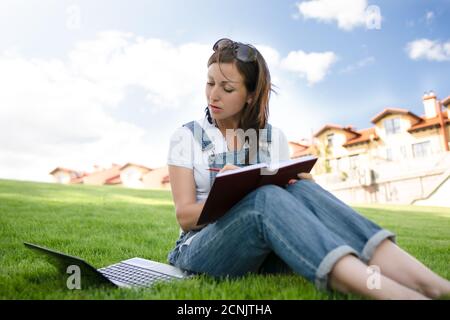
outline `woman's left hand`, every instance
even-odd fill
[[[307,179],[305,180],[316,181],[312,178],[314,177],[309,173],[302,172],[297,175],[299,178],[300,179],[293,179],[289,180],[288,185],[289,183],[289,185],[294,183],[301,179]]]

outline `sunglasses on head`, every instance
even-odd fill
[[[215,52],[225,47],[234,49],[235,58],[243,62],[252,62],[256,61],[257,55],[256,48],[250,45],[241,43],[240,42],[236,42],[230,39],[223,38],[214,43],[213,49]]]

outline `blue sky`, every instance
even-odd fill
[[[87,170],[92,164],[134,161],[150,166],[164,165],[168,140],[172,131],[183,123],[201,116],[205,105],[203,80],[206,76],[206,60],[216,39],[226,37],[256,45],[267,59],[280,94],[271,100],[271,122],[284,130],[290,140],[296,141],[307,137],[326,123],[354,126],[358,129],[371,127],[370,119],[385,107],[405,108],[423,115],[421,97],[425,91],[434,90],[440,100],[450,95],[449,75],[450,71],[450,0],[406,1],[325,0],[303,1],[121,1],[5,1],[0,4],[0,81],[5,89],[0,96],[0,177],[20,179],[45,180],[47,172],[57,165]],[[380,28],[368,28],[365,22],[361,7],[376,6],[381,15]]]

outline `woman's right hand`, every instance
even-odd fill
[[[218,172],[221,173],[225,171],[237,169],[239,169],[239,167],[231,164],[227,164]]]

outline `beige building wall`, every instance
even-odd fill
[[[450,148],[450,125],[447,125],[447,135],[449,142],[448,140],[449,150]]]
[[[93,185],[102,185],[106,182],[105,181],[120,174],[120,166],[116,166],[111,167],[111,168],[95,172],[83,178],[83,182],[84,184]]]
[[[347,141],[346,134],[351,138],[351,133],[331,127],[316,137],[316,145],[321,152],[318,163],[313,171],[316,181],[343,201],[351,203],[411,203],[446,206],[450,206],[449,187],[441,182],[449,174],[445,171],[450,168],[450,152],[445,152],[444,141],[439,128],[428,127],[418,131],[409,132],[410,127],[417,123],[417,119],[408,114],[399,113],[386,115],[373,125],[378,138],[345,147],[341,146]],[[394,118],[399,119],[399,133],[387,134],[384,122]],[[429,149],[426,155],[419,155],[414,153],[414,145],[429,141]],[[327,144],[327,135],[334,133],[333,146],[326,155],[324,151]],[[324,169],[326,161],[332,171],[327,173]],[[445,128],[450,136],[450,125]]]
[[[444,151],[443,140],[438,128],[428,129],[421,131],[411,133],[407,131],[410,127],[412,119],[408,116],[396,115],[391,115],[385,117],[374,126],[379,139],[347,147],[337,146],[330,147],[330,152],[327,158],[329,162],[332,172],[341,171],[352,171],[355,166],[360,167],[370,166],[374,160],[378,163],[383,161],[394,162],[414,161],[416,158],[413,152],[413,146],[419,143],[426,142],[430,142],[430,156],[442,154]],[[345,143],[345,135],[337,130],[327,130],[318,137],[318,145],[322,151],[326,145],[327,134],[334,133],[335,139],[341,143]],[[384,125],[384,119],[400,118],[400,132],[395,134],[387,134]],[[321,157],[325,157],[322,152]],[[316,174],[321,174],[317,171]]]
[[[71,174],[67,172],[62,171],[58,171],[52,175],[55,182],[58,183],[65,184],[69,184],[71,180]]]
[[[435,154],[444,152],[444,142],[441,135],[440,136],[439,128],[432,128],[434,129],[429,129],[425,131],[411,133],[413,137],[409,140],[411,147],[410,149],[412,150],[412,146],[413,144],[423,142],[430,141],[431,147],[431,154]]]
[[[120,174],[121,181],[123,186],[133,188],[142,188],[146,186],[144,186],[143,177],[149,170],[141,167],[135,166],[128,166],[123,169],[121,169]]]
[[[313,174],[326,174],[325,163],[328,160],[329,167],[332,172],[344,172],[349,175],[354,170],[362,167],[376,155],[378,146],[375,142],[366,142],[346,147],[342,146],[347,142],[347,136],[353,136],[349,133],[344,133],[344,130],[333,129],[328,129],[316,138],[318,146],[321,151],[320,158],[320,164],[317,170],[313,170]],[[328,142],[327,136],[333,133],[333,147],[328,148],[328,155],[324,152]]]
[[[170,183],[162,183],[163,178],[168,175],[168,168],[169,167],[165,166],[163,167],[157,168],[147,173],[143,176],[143,184],[145,188],[154,189],[161,189],[170,190]]]
[[[336,159],[341,158],[347,156],[348,152],[342,145],[346,142],[346,137],[345,133],[341,130],[335,129],[329,129],[320,134],[316,139],[316,143],[320,153],[319,161],[313,170],[312,174],[322,174],[326,173],[330,171],[336,171],[340,165],[341,160]],[[332,146],[329,146],[328,141],[328,135],[333,135],[332,141]],[[342,163],[343,167],[346,164]]]
[[[410,154],[409,149],[411,148],[411,144],[415,141],[414,137],[407,131],[411,126],[414,120],[413,118],[403,115],[397,114],[395,115],[388,115],[375,124],[375,130],[380,139],[375,152],[374,153],[378,158],[387,160],[391,159],[396,160],[404,159],[406,154]],[[384,126],[385,122],[392,119],[400,119],[400,132],[393,134],[387,134],[386,130]]]
[[[443,183],[437,188],[432,193],[428,198],[420,200],[414,202],[415,205],[432,206],[437,206],[450,207],[450,179],[447,175],[447,177]]]

